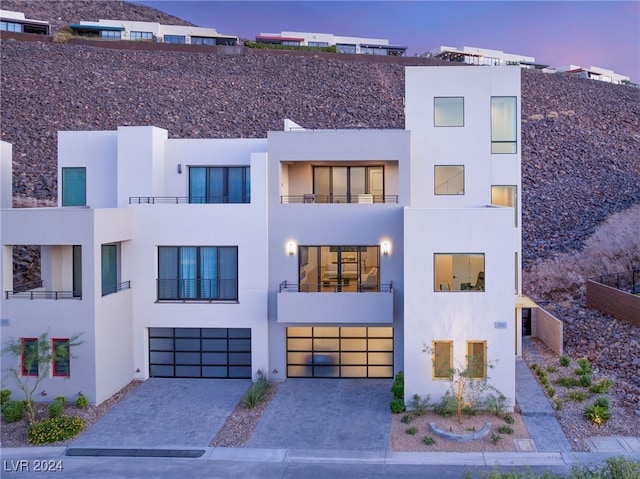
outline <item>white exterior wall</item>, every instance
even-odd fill
[[[332,34],[326,33],[296,32],[292,31],[283,31],[279,33],[260,33],[260,36],[264,36],[290,38],[302,38],[301,46],[309,46],[309,42],[326,42],[330,46],[341,44],[356,45],[356,53],[361,53],[360,48],[362,44],[389,45],[389,39],[340,36]]]
[[[502,65],[513,62],[514,63],[535,63],[535,57],[506,53],[502,51],[475,47],[465,46],[460,49],[455,47],[443,46],[439,46],[429,51],[428,55],[432,57],[438,56],[447,52],[464,54],[472,56],[483,57],[497,58]]]

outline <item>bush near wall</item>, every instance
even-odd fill
[[[27,441],[33,444],[40,444],[51,443],[64,440],[69,439],[77,435],[85,427],[85,421],[81,418],[64,416],[62,417],[54,418],[41,421],[31,424],[27,429]]]

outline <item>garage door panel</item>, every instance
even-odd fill
[[[149,373],[151,377],[219,378],[251,378],[251,330],[247,328],[149,328]]]

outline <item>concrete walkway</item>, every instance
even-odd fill
[[[107,447],[122,448],[187,447],[191,446],[208,447],[211,442],[250,385],[250,380],[182,379],[165,379],[153,378],[146,381],[101,419],[72,442],[70,447]]]

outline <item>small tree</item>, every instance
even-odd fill
[[[83,343],[78,339],[82,333],[76,333],[67,342],[68,348],[58,348],[54,351],[47,333],[42,333],[31,348],[25,348],[22,339],[12,339],[8,340],[2,351],[18,359],[18,365],[7,368],[5,375],[14,379],[24,394],[28,423],[35,423],[35,412],[33,406],[33,395],[44,378],[48,378],[52,360],[63,361],[75,356],[70,354],[71,348]],[[23,371],[34,371],[37,367],[37,375],[23,375]]]

